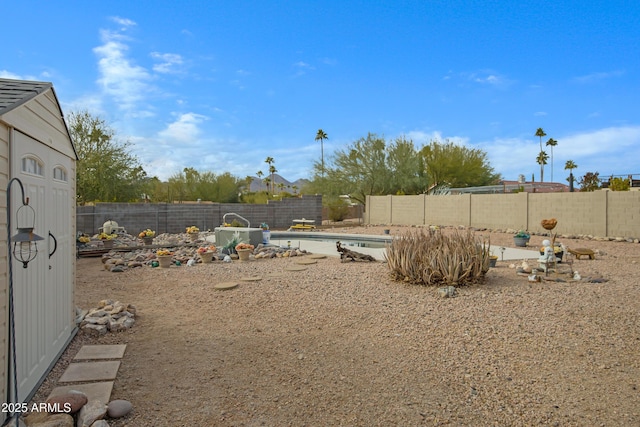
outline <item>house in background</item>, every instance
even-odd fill
[[[76,153],[56,95],[51,83],[42,82],[0,79],[0,343],[0,388],[4,402],[8,394],[7,385],[8,344],[9,276],[8,262],[12,262],[17,361],[18,403],[29,399],[76,333],[74,300],[75,278],[75,237]],[[45,239],[38,243],[37,257],[25,268],[7,250],[7,186],[12,178],[20,179],[35,215],[34,232]],[[23,203],[19,183],[14,181],[9,188],[11,199],[11,237],[16,233],[16,227],[23,218],[16,218],[16,212]]]

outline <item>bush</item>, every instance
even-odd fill
[[[345,220],[349,214],[349,207],[345,201],[340,199],[336,199],[328,205],[329,213],[329,218],[331,221],[338,222]]]
[[[454,286],[471,284],[481,282],[489,268],[490,259],[489,242],[479,240],[469,231],[462,233],[456,231],[449,236],[445,235],[439,230],[420,231],[403,235],[393,240],[387,249],[385,257],[394,280],[403,281],[414,284],[430,286]]]

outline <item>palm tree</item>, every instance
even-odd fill
[[[260,169],[256,174],[259,180],[262,181],[262,176],[263,178],[264,174]]]
[[[557,146],[557,140],[555,140],[552,138],[551,138],[546,142],[546,146],[550,146],[551,148],[551,182],[553,182],[553,147]]]
[[[269,166],[269,170],[271,178],[270,180],[271,184],[271,193],[275,192],[274,191],[274,186],[273,188],[274,183],[273,179],[273,175],[276,171],[275,166],[273,166],[274,160],[273,158],[269,156],[265,160],[265,164],[266,162]]]
[[[547,153],[543,151],[541,151],[538,156],[536,160],[537,163],[541,165],[541,173],[540,182],[543,182],[543,179],[544,165],[546,165],[549,157]]]
[[[574,185],[575,179],[572,173],[572,170],[578,167],[573,160],[569,160],[567,161],[566,161],[564,169],[566,170],[568,169],[570,170],[570,174],[568,179],[570,188],[570,192],[574,192]]]
[[[544,164],[546,164],[546,159],[544,163],[541,163],[540,160],[541,157],[543,152],[542,143],[541,141],[543,137],[547,135],[544,131],[542,127],[538,128],[535,134],[536,137],[537,135],[540,139],[540,155],[539,153],[537,160],[536,158],[537,163],[539,163],[541,167],[541,172],[540,177],[541,177],[540,181],[543,182]]]
[[[321,143],[321,165],[322,175],[324,178],[324,173],[325,169],[324,164],[323,141],[328,138],[327,134],[321,129],[319,129],[315,137],[315,141],[320,141]]]

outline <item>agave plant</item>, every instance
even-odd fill
[[[394,279],[422,285],[441,285],[454,286],[475,283],[481,281],[489,269],[490,257],[489,242],[480,240],[470,232],[462,233],[457,231],[449,235],[445,235],[439,230],[429,229],[429,230],[406,234],[394,239],[387,249],[385,256],[389,268]]]

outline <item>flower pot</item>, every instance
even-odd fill
[[[200,253],[199,255],[202,261],[202,263],[211,263],[212,261],[213,256],[213,252],[203,252],[205,253]]]
[[[496,263],[498,259],[497,257],[490,257],[489,260],[490,261],[489,264],[490,267],[496,267]]]
[[[114,244],[114,241],[112,240],[103,240],[102,243],[104,248],[109,248],[107,249],[113,248]]]
[[[189,236],[189,240],[192,242],[196,242],[199,238],[199,232],[194,232],[196,233],[188,233]]]
[[[144,246],[145,245],[151,245],[153,243],[154,237],[143,237]]]
[[[515,246],[520,247],[526,247],[529,241],[529,238],[521,237],[514,237],[514,242]]]
[[[250,249],[237,249],[238,256],[240,261],[248,261],[249,259],[249,257],[252,252],[252,250]]]
[[[162,255],[157,257],[159,264],[160,268],[169,268],[172,264],[172,255]]]
[[[263,236],[262,243],[265,244],[269,244],[270,242],[270,230],[263,230],[262,233],[262,238]]]

